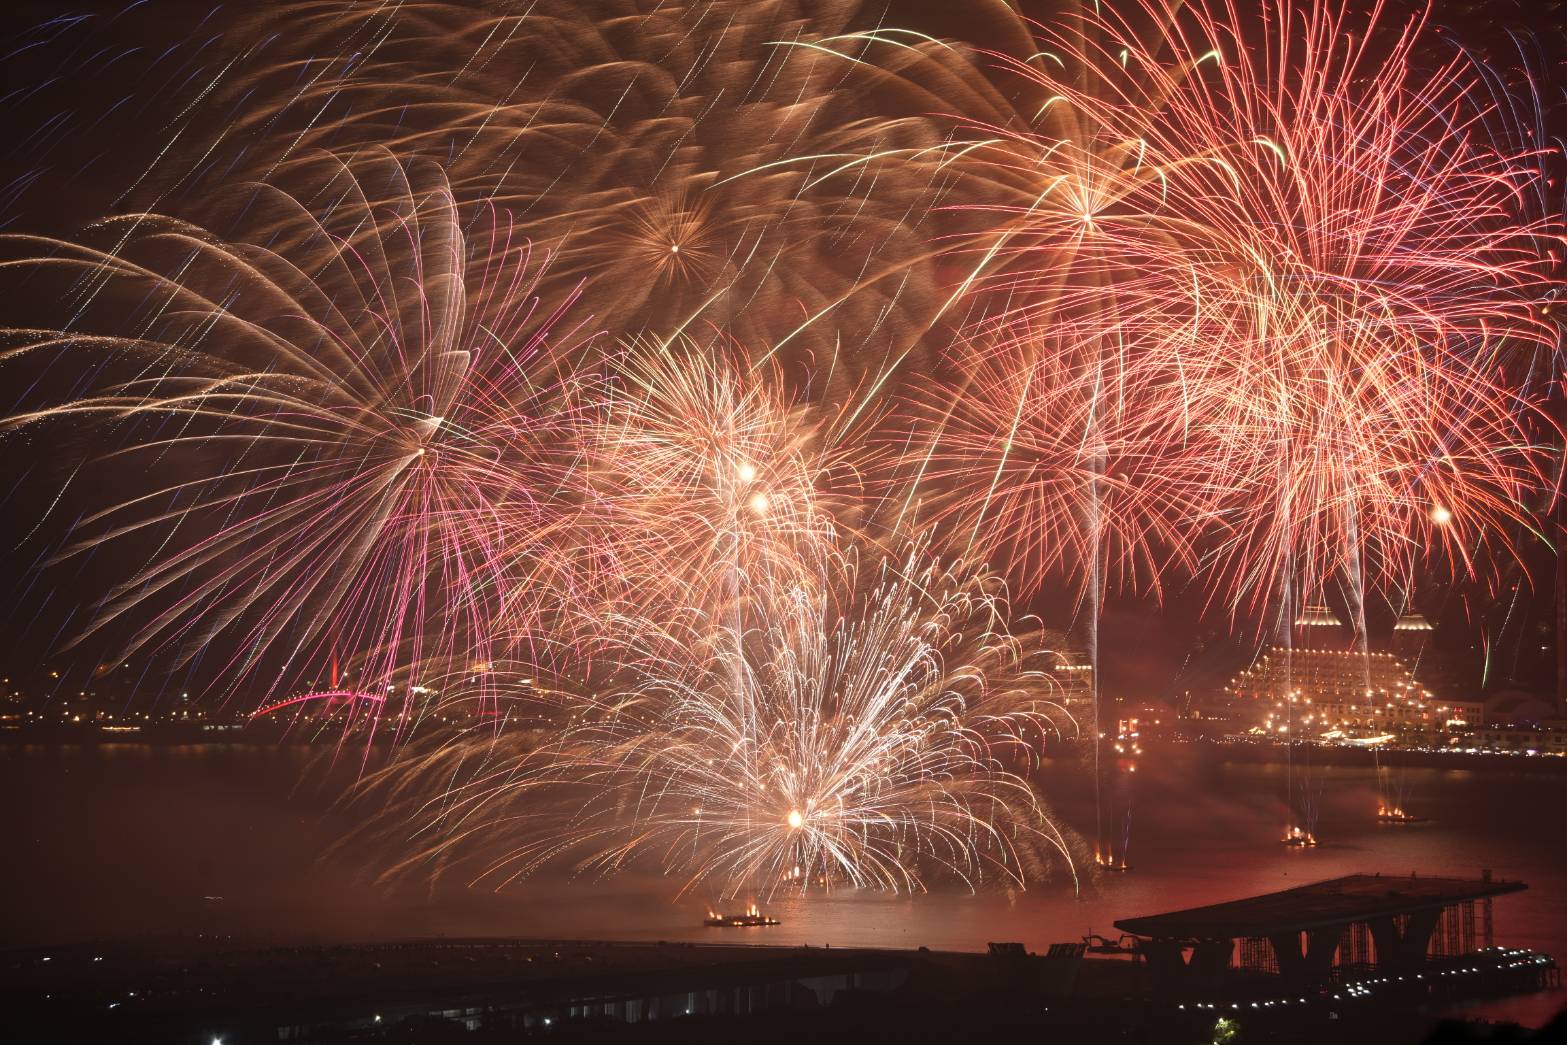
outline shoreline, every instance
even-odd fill
[[[1303,742],[1295,745],[1292,756],[1297,764],[1323,766],[1413,768],[1516,771],[1556,773],[1567,773],[1567,758],[1551,755],[1530,755],[1525,753],[1444,751],[1428,749],[1374,749],[1341,745],[1327,745]],[[1216,757],[1218,761],[1236,764],[1285,764],[1288,753],[1286,745],[1241,741],[1219,741],[1204,739],[1155,738],[1145,742],[1150,747],[1167,753],[1187,748]]]
[[[0,732],[0,749],[77,749],[107,747],[166,748],[200,746],[247,748],[293,748],[341,747],[346,741],[339,735],[316,737],[290,735],[285,731],[263,732],[238,729],[204,730],[171,727],[131,733],[110,733],[95,729]],[[1449,769],[1567,773],[1567,757],[1517,752],[1475,752],[1394,748],[1382,749],[1301,742],[1294,746],[1293,757],[1301,765]],[[1143,740],[1149,754],[1201,756],[1223,764],[1285,764],[1288,753],[1285,745],[1244,740],[1222,740],[1152,735]],[[1045,757],[1066,760],[1083,757],[1082,753],[1056,747],[1045,752]],[[372,740],[370,747],[390,745],[390,738]],[[349,738],[357,745],[363,738]]]
[[[639,1022],[704,1032],[691,1040],[749,1040],[770,1021],[806,1018],[802,1031],[836,1005],[870,1017],[870,1025],[912,1033],[931,1019],[973,1032],[978,1013],[1026,1013],[1023,1027],[1008,1015],[995,1029],[1027,1029],[1073,1040],[1084,1032],[1159,1026],[1179,1042],[1207,1041],[1219,1010],[1264,1033],[1308,1029],[1310,1041],[1331,1030],[1352,1028],[1381,1040],[1380,1029],[1422,1027],[1489,999],[1531,997],[1537,992],[1507,966],[1515,953],[1486,952],[1431,962],[1426,981],[1392,986],[1370,969],[1315,985],[1284,986],[1274,977],[1235,976],[1226,986],[1192,987],[1173,993],[1155,983],[1145,962],[996,948],[988,953],[905,948],[835,948],[717,940],[699,943],[484,936],[416,938],[373,944],[276,945],[186,937],[0,951],[0,967],[10,971],[3,995],[11,1012],[41,1040],[184,1040],[219,1027],[234,1044],[284,1039],[334,1040],[401,1025],[430,1031],[444,1017],[474,1030],[506,1031],[504,1039],[570,1026],[631,1033]]]

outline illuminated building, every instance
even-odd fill
[[[1052,647],[1047,652],[1047,670],[1056,687],[1054,697],[1081,723],[1089,722],[1093,705],[1094,679],[1092,659],[1087,652],[1067,645],[1062,635],[1050,634],[1045,637]]]
[[[1327,607],[1307,607],[1295,621],[1295,646],[1272,645],[1253,664],[1232,679],[1225,694],[1240,707],[1255,706],[1256,714],[1242,716],[1252,733],[1285,735],[1366,743],[1416,739],[1444,728],[1455,713],[1449,705],[1439,703],[1396,651],[1362,649]],[[1407,655],[1417,656],[1432,628],[1422,616],[1412,614],[1400,619],[1394,629],[1392,646]]]

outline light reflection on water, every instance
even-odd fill
[[[989,940],[1019,940],[1033,950],[1093,932],[1114,936],[1113,920],[1245,896],[1353,872],[1478,875],[1483,868],[1530,883],[1529,892],[1495,902],[1497,940],[1567,956],[1567,838],[1555,826],[1567,775],[1523,771],[1409,769],[1397,771],[1405,808],[1433,822],[1403,826],[1376,825],[1377,781],[1371,768],[1318,767],[1310,777],[1320,811],[1316,849],[1291,849],[1277,843],[1284,824],[1283,766],[1218,763],[1181,749],[1151,753],[1113,802],[1118,823],[1130,796],[1132,872],[1087,879],[1076,894],[1067,876],[1023,892],[943,886],[915,897],[840,892],[775,898],[765,906],[785,924],[767,929],[704,929],[699,922],[709,907],[741,908],[698,891],[676,900],[681,882],[643,873],[607,881],[532,880],[500,893],[465,889],[458,883],[387,891],[363,885],[356,873],[377,855],[358,852],[327,860],[321,853],[344,826],[328,811],[331,790],[301,772],[317,751],[263,747],[108,745],[78,748],[0,747],[0,784],[10,796],[3,837],[18,839],[0,896],[0,917],[11,945],[142,934],[185,934],[208,928],[259,939],[337,940],[446,935],[512,935],[982,950]],[[1055,762],[1041,777],[1063,823],[1091,824],[1092,799],[1077,766]],[[1546,1014],[1552,1002],[1531,1003]]]

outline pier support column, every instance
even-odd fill
[[[1139,947],[1155,979],[1161,983],[1172,984],[1179,982],[1185,971],[1185,963],[1183,955],[1183,945],[1181,941],[1168,939],[1151,939],[1140,943]]]
[[[1173,939],[1154,939],[1139,942],[1138,946],[1158,987],[1165,990],[1173,990],[1185,987],[1195,982],[1210,986],[1219,983],[1231,965],[1235,944],[1230,938],[1209,938],[1192,941]],[[1192,950],[1189,959],[1184,952],[1188,947]]]
[[[1192,975],[1205,984],[1218,984],[1230,967],[1235,947],[1233,940],[1227,938],[1198,940],[1195,945],[1188,963]]]
[[[1271,935],[1269,939],[1273,946],[1281,976],[1290,981],[1300,983],[1321,983],[1331,978],[1333,962],[1343,930],[1339,925],[1311,930],[1306,936],[1304,950],[1302,946],[1302,934],[1298,932]]]
[[[1377,967],[1387,970],[1417,967],[1423,964],[1433,932],[1441,916],[1441,908],[1412,912],[1401,934],[1394,916],[1386,916],[1367,920],[1376,946]]]

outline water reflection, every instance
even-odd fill
[[[17,839],[0,910],[12,944],[140,934],[183,934],[214,928],[241,936],[313,940],[449,935],[510,935],[725,940],[977,950],[993,939],[1019,940],[1034,950],[1093,931],[1111,934],[1114,919],[1212,902],[1355,872],[1477,875],[1483,867],[1530,883],[1531,891],[1496,903],[1498,940],[1567,955],[1567,840],[1540,817],[1565,778],[1530,772],[1416,769],[1402,771],[1404,805],[1432,822],[1407,825],[1377,825],[1378,788],[1371,768],[1317,768],[1312,776],[1321,812],[1315,849],[1291,849],[1277,843],[1284,814],[1281,766],[1225,764],[1180,750],[1149,753],[1139,769],[1130,874],[1090,877],[1077,895],[1065,879],[1020,892],[941,889],[914,898],[844,893],[775,899],[769,907],[785,924],[767,929],[713,930],[699,924],[715,898],[697,891],[675,901],[680,883],[651,874],[592,881],[540,878],[499,893],[468,890],[456,882],[388,890],[365,885],[360,873],[381,855],[362,851],[322,856],[344,826],[330,798],[357,770],[357,752],[343,752],[335,767],[321,768],[319,750],[274,747],[105,745],[73,748],[0,748],[0,781],[13,796],[5,837]],[[1092,804],[1076,766],[1056,763],[1043,773],[1058,816],[1068,824],[1092,824]]]

